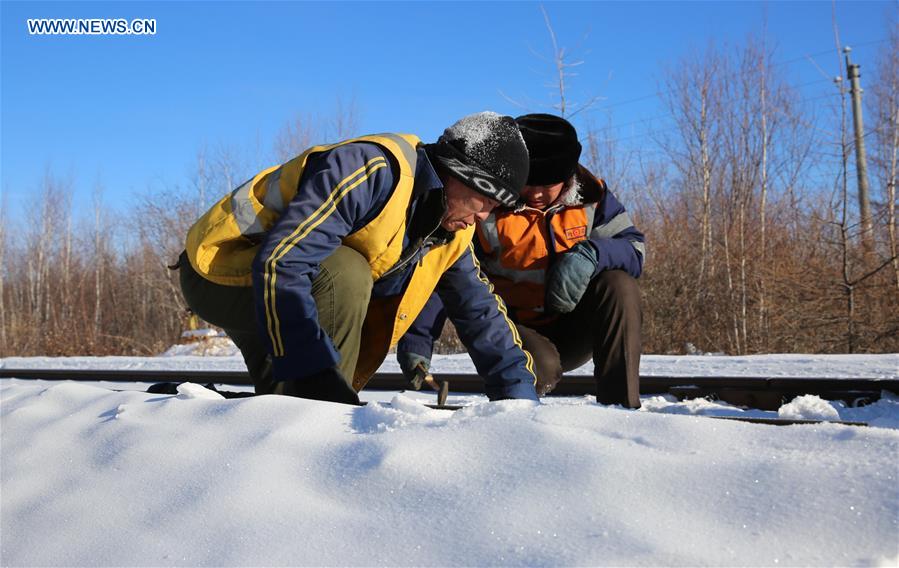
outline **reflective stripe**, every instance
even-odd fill
[[[388,165],[386,160],[382,155],[374,158],[342,180],[332,191],[328,197],[304,222],[300,223],[292,233],[283,239],[273,250],[265,265],[264,280],[264,301],[268,332],[272,343],[274,356],[283,356],[285,352],[280,330],[280,322],[277,315],[275,298],[276,292],[276,263],[336,210],[337,204],[352,190],[367,180],[373,172]]]
[[[631,220],[626,212],[622,212],[607,223],[595,228],[591,233],[591,238],[611,238],[633,225]]]
[[[409,142],[399,135],[391,133],[380,133],[372,136],[382,137],[390,140],[396,143],[399,147],[403,154],[405,161],[409,163],[414,176],[417,162],[417,155],[416,148],[412,146]]]
[[[583,209],[586,215],[587,219],[587,225],[585,226],[592,228],[594,222],[596,211],[596,203],[583,204]]]
[[[241,235],[245,236],[263,234],[267,229],[260,222],[258,213],[251,198],[253,188],[256,180],[267,175],[269,176],[267,184],[263,207],[272,209],[280,214],[283,210],[283,199],[280,192],[279,182],[282,168],[276,167],[265,171],[247,181],[232,192],[231,197],[231,206],[234,218]]]
[[[257,212],[250,197],[256,179],[264,176],[268,172],[264,172],[247,181],[232,192],[231,205],[235,220],[241,235],[245,236],[263,234],[267,229],[260,223]],[[262,205],[280,215],[284,210],[283,197],[280,190],[280,179],[283,167],[278,167],[268,174],[265,197]],[[417,160],[416,148],[401,136],[391,133],[373,135],[388,139],[396,144],[409,164],[414,176]]]
[[[495,213],[491,212],[485,220],[480,223],[481,228],[485,237],[487,240],[488,245],[493,253],[497,252],[500,246],[497,229],[497,223]]]
[[[637,241],[629,241],[630,243],[634,248],[634,249],[638,251],[644,259],[645,261],[645,244],[641,242]]]
[[[506,306],[504,302],[500,296],[494,292],[493,284],[489,281],[482,271],[481,266],[475,254],[473,244],[469,242],[469,252],[472,260],[477,272],[476,277],[487,286],[488,290],[493,296],[497,303],[498,310],[504,318],[507,323],[512,334],[514,344],[520,349],[525,356],[526,360],[526,369],[534,377],[533,384],[536,385],[537,380],[534,368],[534,363],[532,355],[523,347],[523,343],[516,326],[509,318]]]
[[[283,199],[280,188],[280,180],[283,167],[280,167],[270,174],[267,181],[266,195],[263,203],[265,207],[273,210],[280,215],[284,209]]]
[[[250,199],[250,193],[252,190],[254,178],[251,178],[232,192],[231,203],[234,218],[241,235],[246,235],[257,222],[257,214]]]
[[[486,273],[493,277],[502,277],[517,283],[523,282],[543,285],[545,282],[545,276],[546,272],[544,269],[528,270],[519,270],[507,268],[501,265],[499,261],[491,257],[482,260],[483,266]]]

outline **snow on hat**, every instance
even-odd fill
[[[572,177],[575,173],[582,148],[573,125],[563,118],[548,114],[526,114],[515,119],[525,140],[530,157],[530,167],[527,185],[550,185],[566,181]]]
[[[509,207],[516,206],[528,174],[528,152],[524,141],[514,118],[486,111],[464,117],[445,130],[436,143],[428,146],[429,153],[443,170],[462,181],[467,186]]]

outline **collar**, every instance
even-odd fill
[[[408,214],[407,234],[413,241],[433,235],[438,234],[441,240],[447,236],[443,234],[447,232],[438,227],[446,211],[446,200],[444,186],[437,173],[424,148],[420,146],[417,150],[417,159],[412,198]]]
[[[585,180],[580,173],[576,173],[570,179],[560,194],[553,203],[543,210],[528,206],[526,202],[514,210],[515,213],[527,210],[538,212],[545,215],[559,211],[566,208],[580,206],[591,201],[584,196],[585,181],[589,182],[589,179]]]
[[[443,184],[438,175],[423,146],[419,146],[416,150],[417,158],[416,163],[415,178],[413,190],[413,199],[418,196],[427,192],[438,189],[443,189]]]

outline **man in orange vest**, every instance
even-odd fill
[[[503,299],[528,351],[534,355],[539,396],[551,391],[563,374],[593,359],[598,402],[639,408],[639,366],[641,347],[641,305],[636,279],[641,274],[645,252],[643,234],[635,228],[627,213],[606,184],[578,163],[581,149],[574,126],[561,117],[545,114],[530,114],[516,118],[530,155],[529,177],[521,195],[526,204],[516,209],[496,210],[477,224],[476,253],[486,273]],[[440,334],[445,320],[439,298],[433,297],[398,346],[398,359],[405,375],[411,380],[428,369],[434,342]]]

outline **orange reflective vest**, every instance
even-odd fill
[[[544,210],[527,207],[518,210],[493,212],[484,222],[478,224],[477,231],[482,267],[494,284],[497,292],[514,312],[515,319],[526,325],[539,325],[547,323],[555,317],[544,314],[545,279],[548,269],[556,256],[566,252],[580,242],[589,239],[612,238],[629,229],[635,231],[625,211],[596,211],[607,197],[620,207],[609,192],[604,181],[594,176],[585,168],[579,166],[576,185],[565,189],[553,205]],[[628,239],[641,258],[644,251],[641,233],[639,238]],[[611,212],[614,216],[610,223],[604,216]]]

